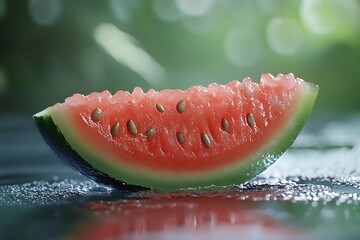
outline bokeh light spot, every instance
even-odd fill
[[[300,27],[293,19],[274,18],[268,23],[267,30],[266,34],[268,43],[273,50],[279,54],[284,55],[290,55],[295,54],[298,50],[301,44],[302,40],[302,36]]]
[[[188,31],[196,33],[200,33],[207,32],[210,28],[211,30],[211,24],[213,21],[209,16],[206,16],[202,17],[187,17],[182,20],[182,23],[183,25]]]
[[[122,31],[116,26],[110,23],[104,23],[97,26],[94,32],[94,38],[98,44],[102,46],[106,52],[116,60],[120,64],[130,69],[136,73],[140,76],[146,81],[150,84],[155,86],[160,84],[164,81],[166,76],[166,72],[164,68],[148,53],[142,48],[138,45],[137,40],[130,35]]]
[[[29,8],[30,14],[35,22],[36,23],[40,25],[49,25],[54,24],[61,14],[62,10],[62,5],[60,1],[61,0],[30,0],[29,3]]]
[[[110,9],[111,9],[115,17],[121,21],[127,22],[131,21],[135,12],[137,11],[141,4],[141,0],[109,0]]]
[[[174,0],[153,0],[153,9],[157,17],[164,21],[169,22],[174,22],[182,18],[183,16],[180,12],[175,3]]]
[[[266,14],[273,15],[275,14],[285,6],[288,6],[292,0],[285,0],[287,1],[279,0],[257,0],[254,2],[256,2],[259,8],[262,12]],[[296,1],[298,0],[294,0]]]
[[[230,32],[227,36],[224,43],[225,53],[227,57],[230,62],[237,66],[246,67],[252,66],[258,62],[261,52],[260,45],[259,41],[254,32],[246,30],[241,30],[237,29]]]
[[[341,17],[339,9],[337,2],[343,2],[336,0],[302,0],[300,8],[300,15],[302,20],[304,24],[308,29],[310,31],[314,33],[324,34],[329,33],[335,30],[340,21]]]
[[[176,5],[183,14],[190,16],[202,16],[208,13],[212,7],[214,3],[214,0],[175,0]]]

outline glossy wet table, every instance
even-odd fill
[[[290,150],[263,174],[247,183],[238,186],[166,193],[159,191],[128,192],[99,185],[75,173],[61,162],[45,144],[29,117],[1,116],[0,124],[0,239],[190,239],[360,239],[360,116],[353,116],[330,122],[320,118],[312,120]]]

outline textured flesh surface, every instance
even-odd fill
[[[196,86],[184,91],[178,90],[165,90],[158,92],[151,90],[145,93],[139,88],[135,88],[132,94],[120,91],[113,95],[106,91],[101,93],[93,93],[87,96],[78,94],[66,99],[64,103],[55,105],[36,115],[50,115],[72,145],[81,145],[79,154],[85,150],[84,159],[91,158],[93,154],[87,152],[94,152],[95,157],[88,162],[105,172],[110,167],[123,168],[132,171],[137,169],[150,174],[152,178],[163,173],[168,177],[172,175],[186,182],[186,175],[191,179],[198,173],[204,177],[208,171],[212,172],[241,163],[247,164],[255,159],[259,160],[259,153],[265,158],[267,154],[276,156],[280,154],[289,147],[304,123],[304,119],[300,119],[301,124],[291,123],[300,105],[310,91],[313,99],[309,101],[309,109],[304,109],[310,113],[318,88],[290,75],[279,75],[275,78],[268,74],[264,74],[259,84],[252,82],[249,78],[245,78],[242,83],[234,80],[226,85],[211,84],[207,87]],[[285,125],[290,132],[296,132],[291,138],[277,146],[272,146],[275,138],[280,135]],[[127,120],[131,120],[135,123],[137,130],[137,135],[131,134],[127,127]],[[97,121],[91,118],[92,112],[98,108],[102,110],[102,117]],[[185,100],[185,110],[180,114],[175,105],[181,100]],[[211,145],[208,149],[202,141],[201,136],[204,132],[208,136]],[[136,181],[136,177],[132,176],[123,179],[138,184],[147,185],[144,180]],[[119,130],[115,136],[111,136],[111,128],[115,123],[119,123]],[[146,131],[150,128],[155,128],[155,136],[151,139],[147,138]],[[180,144],[177,139],[177,132],[183,133],[185,137],[184,143]],[[224,131],[221,123],[224,118],[228,121],[228,130]],[[254,118],[254,125],[248,123],[247,117],[250,112]],[[160,113],[156,108],[156,104],[161,104],[165,111]],[[121,179],[114,170],[110,170],[110,175],[116,178]],[[271,148],[273,152],[266,152],[265,148]],[[189,186],[197,186],[196,183],[192,184],[190,179]],[[104,167],[101,163],[96,166],[99,162],[107,162]]]
[[[292,91],[287,90],[282,87],[270,87],[265,84],[258,85],[247,80],[242,84],[236,81],[231,82],[225,86],[214,84],[209,86],[207,90],[203,87],[193,87],[185,91],[177,90],[166,90],[159,92],[151,91],[145,94],[137,87],[132,94],[120,91],[113,96],[108,92],[94,93],[87,97],[79,96],[68,98],[64,105],[65,114],[70,117],[76,131],[93,146],[97,147],[115,155],[128,164],[140,165],[158,170],[185,171],[201,171],[229,164],[236,159],[248,156],[261,146],[270,140],[273,134],[279,130],[293,113],[299,100],[297,91],[302,90],[295,87]],[[135,124],[139,133],[135,136],[131,135],[126,126],[128,120],[132,119]],[[101,108],[103,114],[100,120],[96,122],[91,119],[92,111],[97,108]],[[201,133],[206,133],[211,142],[211,149],[206,148],[201,140]],[[247,113],[253,113],[256,125],[252,128],[247,125]],[[176,104],[184,99],[186,103],[185,112],[179,113],[176,109]],[[156,131],[155,136],[151,141],[145,136],[147,129],[153,127]],[[120,125],[119,133],[114,137],[111,136],[111,128],[117,121]],[[185,144],[178,144],[176,132],[182,132],[185,136]],[[229,126],[228,132],[221,130],[221,122],[223,118],[227,119]],[[154,107],[157,103],[162,105],[165,110],[162,114]]]

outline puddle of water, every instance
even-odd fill
[[[360,184],[349,179],[343,182],[343,179],[327,178],[306,179],[298,178],[287,178],[281,179],[272,177],[272,178],[257,177],[250,181],[239,186],[223,187],[213,187],[197,190],[181,190],[170,192],[165,192],[157,190],[152,190],[133,193],[109,188],[105,186],[96,184],[92,181],[65,180],[49,182],[43,181],[36,181],[23,184],[4,185],[0,187],[0,206],[10,206],[14,205],[27,206],[47,206],[72,204],[75,202],[81,203],[91,201],[98,198],[104,201],[116,200],[118,198],[131,200],[142,199],[151,199],[155,200],[164,199],[184,198],[188,197],[193,198],[199,197],[231,199],[253,201],[289,201],[295,203],[310,203],[315,202],[324,204],[331,202],[338,204],[349,203],[358,205],[360,198]]]

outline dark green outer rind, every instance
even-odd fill
[[[170,190],[182,188],[195,188],[213,185],[220,186],[245,182],[262,172],[274,162],[290,147],[306,122],[312,110],[318,91],[318,87],[311,84],[306,83],[306,88],[294,113],[282,130],[275,135],[269,143],[261,148],[253,155],[245,159],[240,159],[233,164],[222,169],[218,169],[200,174],[192,173],[177,175],[171,172],[161,172],[151,171],[137,167],[115,164],[115,158],[94,150],[91,146],[88,146],[77,137],[70,125],[66,123],[66,118],[60,114],[50,111],[53,109],[36,114],[34,118],[41,132],[49,132],[42,135],[59,156],[67,161],[79,171],[84,174],[93,178],[99,179],[103,182],[107,182],[110,175],[111,184],[115,178],[133,184],[166,190]],[[53,139],[53,134],[59,134],[63,137],[61,142]],[[65,155],[62,149],[65,147],[67,150]],[[55,132],[49,128],[56,128]],[[49,119],[52,119],[52,127],[49,120]],[[61,127],[61,132],[57,126]],[[80,162],[80,165],[75,162]]]
[[[131,185],[115,179],[106,174],[99,171],[94,168],[81,157],[69,144],[59,129],[55,124],[50,116],[34,116],[33,118],[41,134],[47,143],[62,160],[76,170],[84,175],[89,177],[99,183],[112,186],[126,191],[139,191],[149,189],[139,186],[135,185]]]

